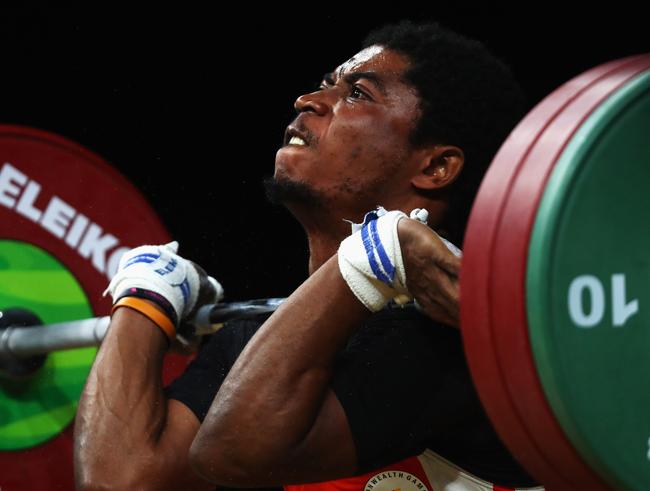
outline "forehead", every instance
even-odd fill
[[[371,73],[377,80],[382,96],[379,101],[379,105],[388,108],[392,115],[396,115],[400,118],[410,121],[415,121],[420,113],[419,108],[420,101],[417,89],[404,79],[404,74],[410,67],[410,60],[404,55],[379,45],[372,45],[362,50],[336,68],[336,80],[352,76],[357,72],[361,78],[367,78],[366,74]]]
[[[335,71],[340,76],[349,73],[363,71],[373,71],[380,75],[387,81],[400,82],[403,74],[409,65],[408,60],[403,56],[396,52],[379,45],[372,45],[362,50],[337,67]]]

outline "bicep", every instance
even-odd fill
[[[344,351],[335,364],[332,379],[310,431],[292,453],[283,472],[287,473],[288,482],[296,483],[326,481],[354,475],[419,453],[425,440],[436,433],[436,428],[428,423],[440,417],[440,428],[444,427],[452,421],[449,413],[458,412],[453,402],[445,399],[449,394],[454,392],[455,378],[443,375],[454,363],[463,354],[455,349],[457,333],[450,329],[431,326],[426,318],[422,318],[427,324],[424,328],[402,325],[413,319],[397,319],[396,328],[387,324],[355,338],[351,348]],[[432,331],[439,331],[432,338]]]
[[[214,490],[214,485],[204,480],[192,469],[189,459],[189,448],[199,428],[200,423],[195,414],[182,402],[172,399],[167,399],[167,417],[157,445],[157,451],[154,457],[158,462],[152,463],[152,469],[162,469],[162,472],[152,472],[147,485],[150,489],[163,490],[189,489],[196,490]]]
[[[159,445],[166,449],[188,449],[196,434],[200,426],[200,422],[194,413],[183,403],[174,399],[167,399],[167,420],[159,441]]]

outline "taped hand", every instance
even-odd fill
[[[206,303],[215,303],[223,297],[223,288],[215,279],[207,275],[201,267],[177,254],[179,243],[174,241],[164,245],[144,245],[127,251],[121,258],[115,275],[104,292],[104,296],[110,293],[115,303],[122,298],[131,296],[145,298],[156,303],[168,316],[175,329],[182,325],[187,326],[187,322],[200,306]]]
[[[411,219],[401,211],[387,211],[379,206],[375,211],[367,213],[362,224],[352,224],[353,234],[342,242],[338,252],[339,268],[343,277],[354,294],[372,312],[380,310],[391,300],[404,303],[415,298],[417,305],[436,321],[458,326],[458,276],[461,252],[457,247],[437,234],[426,225],[427,215],[426,210],[415,209],[411,214]]]

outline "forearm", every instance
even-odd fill
[[[142,470],[142,462],[152,454],[164,426],[166,415],[166,406],[162,391],[161,373],[163,358],[167,342],[159,328],[143,315],[128,308],[119,308],[113,316],[111,325],[95,360],[80,400],[75,426],[75,465],[78,483],[113,481],[118,478],[132,479],[131,472]]]
[[[227,472],[256,468],[262,475],[265,469],[272,471],[292,462],[292,455],[300,451],[302,442],[307,438],[321,407],[328,388],[335,356],[345,345],[350,336],[368,316],[369,312],[354,296],[341,276],[334,256],[306,281],[267,321],[242,352],[221,388],[192,446],[192,453],[198,461],[199,469],[214,471],[207,478],[218,479],[219,468],[228,464]],[[241,481],[232,484],[238,485],[255,483]],[[240,431],[253,428],[257,431]]]

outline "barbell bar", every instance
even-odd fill
[[[21,326],[12,323],[0,310],[0,366],[3,357],[24,358],[47,354],[54,351],[96,346],[100,345],[108,329],[110,322],[110,316],[104,316],[45,325]],[[269,298],[246,301],[210,304],[200,307],[193,319],[187,322],[194,327],[195,335],[201,336],[215,333],[229,321],[235,319],[246,319],[274,312],[284,300],[284,298]],[[3,327],[3,320],[7,325]]]

